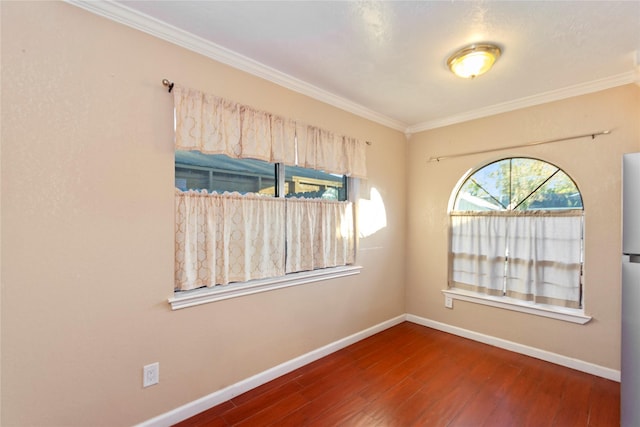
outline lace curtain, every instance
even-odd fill
[[[582,211],[563,212],[528,212],[524,214],[451,214],[451,245],[450,262],[452,287],[482,292],[492,295],[502,295],[533,302],[579,308],[581,303],[581,282]]]
[[[184,192],[176,190],[175,275],[176,290],[185,290],[265,278],[282,276],[288,273],[349,264],[354,262],[354,243],[352,203],[321,200],[287,199],[232,193],[220,194],[194,191]]]
[[[286,220],[286,241],[287,245],[286,272],[289,273],[350,264],[354,262],[354,237],[352,203],[348,202],[338,202],[321,200],[293,199],[287,199]]]
[[[219,97],[175,85],[173,91],[174,97],[176,128],[176,149],[185,150],[196,150],[208,154],[223,154],[235,158],[253,158],[271,162],[276,162],[366,179],[366,143],[350,137],[341,136],[325,130],[254,109]]]
[[[187,290],[201,287],[284,275],[284,255],[285,205],[282,199],[251,195],[244,196],[237,193],[209,194],[205,191],[199,192],[195,191],[183,192],[176,190],[175,264],[175,281],[177,290]]]

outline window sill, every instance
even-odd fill
[[[171,306],[172,310],[176,310],[212,302],[288,287],[353,275],[359,274],[362,266],[342,266],[290,274],[282,277],[266,279],[255,280],[210,288],[204,288],[188,291],[176,292],[173,297],[168,300]]]
[[[592,316],[586,316],[582,310],[530,303],[507,297],[495,297],[457,289],[447,289],[442,291],[444,295],[454,299],[515,311],[546,317],[579,324],[585,324],[591,320]]]

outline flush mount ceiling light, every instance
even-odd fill
[[[447,60],[447,64],[451,71],[456,75],[463,78],[474,78],[485,73],[490,69],[501,54],[501,50],[498,46],[491,44],[475,44],[463,48],[455,53]]]

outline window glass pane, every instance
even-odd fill
[[[476,171],[464,182],[457,195],[454,207],[455,211],[519,210],[581,209],[583,208],[582,200],[579,192],[574,182],[561,170],[555,166],[544,161],[528,158],[512,158],[498,161],[490,164]]]
[[[533,159],[525,158],[513,158],[510,162],[504,161],[505,172],[508,176],[510,166],[511,196],[510,208],[514,210],[517,206],[519,210],[526,209],[530,202],[530,197],[534,191],[558,170],[558,168],[548,163]]]
[[[559,171],[524,202],[517,210],[542,210],[565,209],[583,209],[581,196],[574,182],[562,171]]]
[[[205,154],[195,151],[185,151],[177,150],[175,154],[175,186],[184,191],[194,189],[204,189],[210,192],[215,191],[219,193],[225,192],[256,193],[271,195],[275,195],[275,164],[258,160],[248,159],[234,159],[224,155],[215,155]]]
[[[478,211],[503,210],[505,206],[502,206],[500,201],[490,194],[473,179],[468,179],[459,192],[456,201],[455,210],[460,211]]]
[[[343,201],[347,199],[346,178],[342,175],[337,175],[300,167],[292,166],[285,166],[285,197],[321,198],[326,199]]]
[[[499,161],[490,164],[475,172],[470,179],[476,183],[478,187],[482,189],[495,203],[505,208],[509,205],[509,168],[508,161]]]
[[[209,183],[209,172],[206,170],[179,167],[176,164],[175,173],[175,187],[183,191],[186,191],[190,189],[208,189]]]

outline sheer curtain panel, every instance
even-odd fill
[[[499,296],[503,296],[506,246],[506,218],[502,216],[475,214],[451,214],[451,242],[450,265],[452,282],[450,286]]]
[[[581,304],[582,210],[560,212],[546,211],[534,211],[498,213],[451,214],[451,252],[450,256],[451,280],[450,287],[472,290],[498,296],[504,295],[521,300],[580,309]]]
[[[287,273],[312,270],[322,268],[346,265],[354,262],[355,237],[354,233],[352,204],[348,202],[339,202],[323,200],[301,199],[287,199],[286,239],[287,243],[286,268]]]
[[[506,279],[507,296],[534,302],[576,308],[580,308],[581,300],[580,290],[582,211],[561,213],[545,212],[534,214],[519,215],[509,218],[508,231],[509,260]]]

